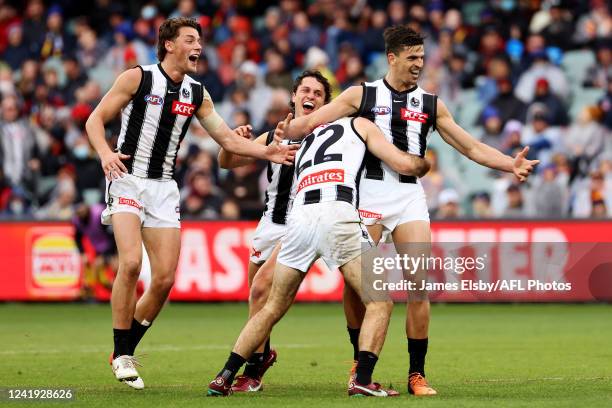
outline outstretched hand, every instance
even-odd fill
[[[524,182],[528,177],[531,173],[536,165],[541,161],[537,160],[528,160],[526,157],[530,147],[526,146],[522,151],[518,153],[514,159],[513,164],[513,172],[520,182]]]

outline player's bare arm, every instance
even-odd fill
[[[122,73],[115,82],[89,117],[86,123],[86,128],[89,139],[92,145],[100,157],[102,167],[106,176],[110,180],[121,176],[128,171],[122,161],[129,158],[130,156],[117,152],[113,152],[106,141],[104,125],[119,114],[122,109],[127,105],[137,90],[142,78],[142,72],[140,68],[133,68]]]
[[[256,161],[255,158],[231,153],[223,148],[221,148],[218,155],[218,161],[221,168],[229,169],[244,166],[252,163]],[[246,139],[250,139],[250,130],[246,131],[244,125],[234,130],[238,135]],[[252,141],[265,147],[266,142],[267,133],[264,133]]]
[[[430,166],[427,160],[416,155],[401,151],[395,146],[387,141],[379,127],[367,119],[360,117],[353,121],[355,128],[363,138],[369,151],[377,157],[386,163],[395,171],[401,174],[423,177],[429,170]]]
[[[527,146],[513,158],[488,145],[477,140],[456,123],[444,103],[438,98],[436,125],[438,131],[444,140],[468,158],[484,166],[494,169],[512,173],[516,176],[519,181],[525,181],[534,168],[539,162],[539,160],[530,160],[526,159],[526,155],[529,149]]]
[[[294,140],[303,138],[306,135],[310,134],[315,127],[324,123],[328,123],[353,114],[358,111],[361,101],[363,90],[362,86],[351,86],[326,105],[309,114],[293,120],[284,130],[279,136],[280,137]]]
[[[212,102],[209,98],[205,98],[200,108],[196,113],[196,117],[215,141],[223,148],[232,153],[267,160],[277,163],[291,165],[298,146],[282,145],[275,143],[265,146],[258,144],[239,136],[233,131],[228,126],[215,110]]]

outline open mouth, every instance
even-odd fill
[[[309,101],[305,101],[302,106],[305,114],[306,113],[307,114],[312,112],[313,110],[314,112],[315,104]]]
[[[197,62],[199,57],[199,55],[195,54],[193,54],[188,57],[188,59],[192,62]]]

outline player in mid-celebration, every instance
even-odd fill
[[[248,277],[250,290],[249,303],[249,318],[255,315],[264,305],[268,297],[281,238],[285,235],[287,218],[291,203],[291,194],[294,178],[294,166],[268,163],[267,174],[269,185],[265,193],[265,209],[254,235],[248,271]],[[318,109],[331,99],[331,87],[326,78],[319,71],[304,71],[294,82],[290,105],[296,117],[306,115]],[[262,378],[267,369],[276,361],[276,351],[270,348],[270,339],[268,338],[247,361],[243,375],[238,376],[232,387],[233,392],[252,392],[262,390]],[[253,162],[252,158],[231,154],[222,148],[219,153],[219,163],[221,167],[228,168],[238,167]],[[269,145],[274,139],[274,129],[255,138],[254,142],[263,145]],[[245,137],[249,135],[249,129],[235,129],[244,132]]]
[[[179,191],[173,176],[178,149],[194,115],[199,120],[213,138],[228,151],[282,163],[291,163],[295,152],[290,146],[274,143],[264,146],[249,141],[232,132],[215,111],[209,94],[201,84],[186,75],[195,71],[202,48],[200,38],[201,28],[194,20],[183,18],[167,19],[160,27],[158,49],[159,64],[133,68],[122,73],[91,115],[86,124],[89,139],[99,155],[107,180],[107,207],[102,215],[102,222],[113,226],[119,257],[119,269],[113,285],[111,301],[114,342],[111,364],[115,378],[138,390],[145,387],[135,367],[134,350],[160,311],[173,285],[180,247]],[[135,290],[141,267],[143,242],[149,256],[152,276],[151,283],[140,299],[136,301]],[[117,151],[112,151],[106,142],[104,125],[121,111],[122,119]]]
[[[385,31],[384,36],[389,70],[384,78],[349,88],[327,105],[311,115],[295,119],[284,131],[283,137],[296,138],[323,123],[327,123],[346,116],[357,115],[376,123],[382,130],[386,138],[401,150],[424,157],[428,138],[433,130],[437,130],[444,140],[468,158],[490,168],[513,173],[521,181],[525,180],[538,162],[526,159],[527,148],[513,158],[475,139],[457,124],[442,101],[418,86],[417,81],[423,68],[424,58],[423,36],[405,26],[392,26]],[[429,256],[428,248],[431,240],[429,217],[423,189],[417,178],[398,171],[383,162],[370,151],[365,157],[365,174],[360,184],[360,212],[373,240],[378,243],[384,232],[390,234],[398,252],[410,256],[415,247],[418,255]],[[415,297],[409,296],[407,304],[406,331],[410,361],[408,376],[408,391],[415,395],[435,395],[436,391],[425,380],[425,358],[428,346],[428,332],[430,317],[430,306],[426,294]],[[347,287],[345,294],[345,309],[352,342],[358,337],[363,313],[358,297]],[[409,278],[417,281],[417,288],[426,277],[426,270],[419,270]]]
[[[362,239],[371,245],[367,231],[363,229],[358,211],[358,188],[366,146],[377,157],[383,160],[394,170],[406,174],[420,175],[428,170],[427,162],[419,157],[401,151],[386,141],[380,129],[370,121],[362,118],[343,118],[334,122],[319,126],[303,140],[295,160],[296,176],[295,186],[296,192],[287,226],[287,233],[282,239],[269,297],[264,307],[250,319],[240,335],[226,364],[209,386],[208,395],[214,396],[232,394],[231,385],[237,372],[254,351],[268,336],[273,326],[286,312],[292,303],[302,280],[314,261],[321,257],[331,269],[339,267],[347,284],[358,294],[362,295],[361,274]],[[349,387],[349,395],[357,395],[382,397],[399,395],[395,391],[383,389],[380,384],[372,382],[372,373],[384,342],[392,308],[391,301],[368,298],[364,295],[365,311],[359,342],[359,353],[356,377]]]

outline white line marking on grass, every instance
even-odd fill
[[[38,349],[10,350],[0,350],[0,355],[35,354],[49,354],[72,353],[107,353],[112,349],[112,345],[108,346],[80,346],[68,348]],[[218,344],[208,344],[189,346],[177,346],[166,344],[162,344],[153,346],[143,347],[141,351],[145,353],[150,352],[173,352],[207,350],[224,350],[229,349],[233,346],[229,343],[224,345]],[[275,347],[289,349],[298,349],[319,347],[321,345],[315,344],[274,344]]]
[[[582,381],[603,380],[608,380],[612,379],[612,377],[574,377],[570,378],[560,377],[544,377],[540,378],[518,378],[496,379],[488,379],[466,380],[463,382],[468,383],[505,383],[503,382],[512,383],[528,382],[541,381],[574,381],[578,380]]]

